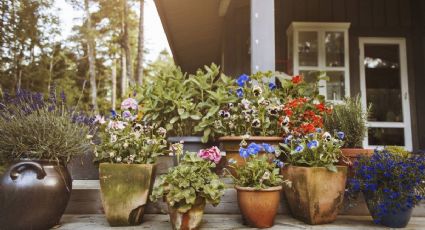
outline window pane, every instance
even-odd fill
[[[302,75],[304,79],[305,82],[309,83],[313,83],[317,81],[317,77],[320,75],[320,71],[316,71],[302,70],[303,71],[299,71],[300,75]]]
[[[299,32],[298,50],[299,58],[299,65],[302,66],[317,66],[318,64],[318,33],[316,32]]]
[[[325,35],[325,39],[326,61],[326,66],[329,67],[343,67],[344,65],[344,47],[345,49],[344,42],[344,33],[342,32],[326,32]]]
[[[327,100],[342,100],[345,96],[345,81],[344,72],[342,71],[327,71],[326,74],[329,78],[329,81],[327,81],[326,86]]]
[[[368,133],[368,141],[369,145],[392,145],[403,146],[405,145],[404,138],[404,129],[402,128],[369,128]]]
[[[369,119],[370,121],[403,122],[401,83],[399,61],[399,49],[398,45],[376,44],[365,44],[365,55],[364,66],[365,70],[367,103],[372,103],[372,110]]]

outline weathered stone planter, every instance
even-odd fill
[[[10,165],[10,166],[0,178],[0,229],[14,230],[31,229],[37,230],[40,229],[49,229],[58,224],[64,212],[69,200],[72,189],[72,182],[71,177],[66,167],[56,162],[37,160],[21,160]]]
[[[155,165],[151,164],[117,164],[101,163],[99,167],[101,194],[102,202],[108,223],[112,226],[128,226],[141,224],[144,213],[144,209],[149,197],[151,189],[154,183]]]
[[[313,225],[330,223],[336,220],[339,210],[343,203],[346,181],[347,171],[347,167],[343,166],[337,166],[338,172],[332,172],[323,167],[305,167],[289,166],[282,169],[283,178],[292,181],[292,187],[285,186],[284,190],[292,215],[296,218]]]
[[[244,160],[239,154],[240,145],[243,139],[243,136],[225,136],[218,139],[221,150],[226,152],[226,157],[222,158],[222,161],[225,161],[225,165],[228,170],[234,175],[236,174],[233,169],[228,167],[228,160],[232,159],[236,160],[236,165],[239,166],[246,164]],[[282,143],[282,137],[278,137],[276,136],[272,137],[262,136],[251,136],[244,140],[249,144],[254,142],[258,144],[266,143],[271,145],[278,146],[281,141]],[[265,154],[264,152],[259,154]],[[270,154],[266,154],[270,156]]]
[[[202,219],[206,203],[205,199],[201,198],[198,197],[195,203],[190,210],[184,213],[179,212],[178,210],[168,205],[169,210],[169,214],[173,230],[192,230],[199,229],[200,226],[202,222]]]
[[[266,189],[256,190],[253,188],[236,186],[238,203],[240,209],[244,220],[249,226],[257,228],[268,228],[273,226],[275,217],[279,206],[281,194],[282,186],[273,187]]]

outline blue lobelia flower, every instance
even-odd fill
[[[343,140],[345,137],[345,133],[341,131],[336,133],[338,134],[337,135],[340,140]]]
[[[250,80],[249,76],[245,74],[241,74],[243,75],[240,75],[238,79],[236,80],[237,84],[241,87],[243,87],[245,83],[246,82]]]
[[[279,160],[276,159],[272,161],[276,164],[277,167],[282,168],[284,167],[285,163]]]
[[[236,95],[240,98],[243,97],[244,93],[243,94],[243,89],[242,88],[238,88],[236,91]]]
[[[305,148],[301,145],[299,145],[295,148],[295,152],[299,153],[303,151],[304,149]]]
[[[248,149],[246,149],[241,147],[239,150],[239,153],[242,158],[248,158],[250,154],[249,155]]]
[[[247,149],[250,155],[255,155],[259,153],[262,149],[262,146],[255,143],[250,143],[252,144],[248,145]]]
[[[262,146],[264,150],[268,153],[274,153],[275,151],[274,147],[269,144],[263,143]]]
[[[318,147],[319,146],[319,142],[317,140],[313,140],[309,142],[308,143],[307,145],[309,149],[313,149]]]
[[[275,87],[277,87],[275,83],[271,82],[270,81],[269,86],[270,90],[273,90],[277,88]]]
[[[323,132],[322,131],[322,129],[320,128],[316,128],[316,132],[319,133]]]

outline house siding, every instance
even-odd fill
[[[284,72],[287,68],[287,43],[286,30],[292,21],[307,22],[350,22],[351,26],[349,30],[350,74],[350,90],[352,96],[359,94],[360,90],[359,47],[358,48],[359,37],[406,37],[409,84],[409,90],[410,96],[413,140],[414,149],[425,149],[425,91],[423,88],[425,85],[425,1],[417,0],[275,0],[276,54],[276,69]]]

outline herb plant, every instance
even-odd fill
[[[406,154],[405,150],[394,147],[382,149],[376,149],[371,158],[363,157],[355,164],[355,177],[349,181],[349,194],[354,197],[358,192],[363,192],[368,201],[368,205],[374,215],[374,222],[379,223],[382,217],[387,214],[393,214],[400,210],[404,211],[418,205],[421,201],[425,199],[425,157],[421,155]]]
[[[8,96],[4,97],[0,104],[0,160],[8,162],[19,159],[39,159],[55,161],[65,164],[69,162],[72,157],[79,155],[91,150],[90,140],[86,137],[90,137],[93,131],[91,125],[92,119],[76,111],[69,110],[65,105],[66,98],[64,94],[61,95],[61,100],[57,100],[55,93],[53,91],[47,99],[40,93],[33,93],[25,91],[19,91],[14,97]]]
[[[219,67],[213,64],[209,67],[205,66],[205,70],[198,70],[195,75],[191,75],[183,74],[179,68],[175,67],[170,67],[162,69],[157,76],[146,80],[144,85],[140,89],[142,109],[144,115],[143,120],[149,123],[166,128],[170,136],[203,136],[203,142],[207,142],[212,134],[211,123],[207,120],[219,110],[218,107],[221,103],[226,103],[232,100],[227,97],[227,91],[223,94],[223,86],[231,82],[230,78],[222,74],[220,75]]]
[[[230,166],[235,170],[236,174],[235,176],[231,175],[234,181],[235,185],[243,187],[249,187],[257,189],[265,189],[271,187],[282,185],[284,182],[280,173],[280,168],[284,166],[283,162],[277,160],[273,160],[275,152],[275,148],[268,144],[261,144],[252,143],[245,148],[241,147],[239,151],[240,155],[244,160],[246,164],[237,166],[235,164],[236,162],[232,159],[229,160]],[[262,151],[263,151],[272,156],[258,155]]]
[[[333,137],[330,133],[326,132],[323,133],[321,129],[319,129],[314,132],[304,136],[299,137],[295,137],[291,135],[287,136],[281,144],[281,157],[285,159],[287,163],[294,166],[315,167],[326,167],[329,171],[337,172],[337,169],[335,165],[339,160],[341,153],[340,147],[343,146],[343,140],[346,135],[342,132],[337,132],[337,138]]]
[[[111,119],[108,121],[103,117],[99,115],[96,118],[95,123],[99,125],[99,135],[101,142],[96,146],[95,153],[96,161],[101,162],[136,164],[152,164],[156,162],[157,157],[164,154],[167,144],[165,138],[166,134],[166,130],[160,127],[158,128],[148,125],[144,125],[137,121],[138,108],[138,104],[136,100],[132,98],[128,98],[122,102],[121,106],[122,114],[118,114],[113,111]]]
[[[216,166],[214,162],[208,159],[210,158],[205,155],[187,152],[183,157],[179,165],[170,169],[168,173],[159,177],[156,182],[150,199],[154,202],[163,198],[171,207],[176,208],[179,212],[184,213],[191,209],[197,199],[202,198],[214,206],[218,205],[224,193],[225,185],[212,170]],[[205,159],[201,157],[201,155],[205,157]]]
[[[324,116],[324,125],[325,129],[331,131],[335,130],[342,131],[346,134],[343,147],[348,148],[354,148],[362,146],[362,142],[366,134],[367,130],[366,124],[368,111],[363,111],[361,101],[359,96],[353,98],[346,98],[342,104],[335,105],[332,112]]]

